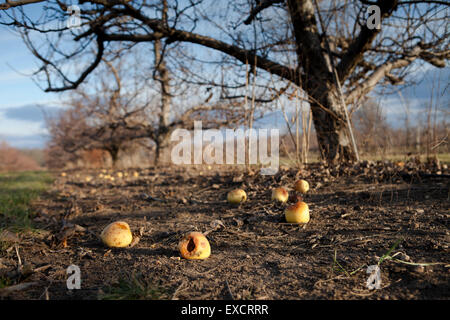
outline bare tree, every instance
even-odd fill
[[[355,125],[356,133],[359,138],[360,146],[369,153],[384,152],[388,149],[391,144],[390,137],[391,129],[387,121],[380,104],[370,98],[361,104],[363,105],[353,114],[353,121]]]
[[[36,1],[8,1],[1,6],[3,23],[20,30],[29,48],[43,64],[36,74],[43,77],[47,91],[62,91],[77,88],[101,62],[103,56],[109,52],[109,43],[118,42],[133,45],[145,42],[157,43],[164,41],[166,46],[185,44],[179,47],[187,55],[196,56],[200,47],[220,52],[237,71],[247,64],[258,69],[267,77],[276,77],[278,82],[284,80],[301,88],[307,95],[311,108],[319,146],[322,157],[330,162],[356,159],[355,151],[351,146],[350,125],[344,104],[354,104],[383,82],[395,85],[408,80],[409,71],[420,61],[425,61],[437,67],[443,67],[450,54],[448,47],[448,3],[444,1],[361,0],[357,1],[279,0],[219,2],[203,0],[184,2],[174,0],[157,2],[116,0],[112,1],[92,1],[79,1],[82,26],[78,31],[59,25],[49,26],[68,17],[68,3],[64,1],[46,1],[43,6],[47,13],[42,19],[29,17],[24,9],[25,4]],[[367,23],[369,16],[368,7],[376,5],[380,14],[380,29]],[[85,68],[68,72],[64,67],[67,59],[84,61]],[[39,33],[44,43],[44,50],[39,50],[33,35]],[[226,88],[232,88],[233,78],[224,83]],[[67,46],[58,46],[62,39],[69,41]],[[94,48],[93,54],[88,48]]]
[[[10,146],[4,141],[0,141],[0,172],[17,171],[35,170],[39,170],[40,168],[37,162],[32,158],[26,155],[22,152]]]
[[[89,151],[96,150],[105,150],[110,156],[114,167],[117,163],[120,152],[127,151],[131,152],[137,143],[146,148],[154,148],[154,165],[161,164],[161,156],[170,143],[170,134],[179,127],[194,129],[194,120],[202,120],[204,128],[216,128],[229,124],[236,124],[242,122],[242,109],[240,105],[231,103],[188,105],[182,106],[175,104],[178,114],[171,113],[172,103],[172,96],[170,92],[169,71],[162,59],[164,52],[155,41],[155,65],[153,78],[148,76],[151,66],[136,62],[142,58],[139,51],[134,58],[120,56],[119,48],[111,61],[103,57],[103,65],[94,71],[90,79],[80,84],[77,89],[70,91],[67,101],[68,108],[54,118],[46,117],[51,138],[48,149],[50,156],[59,157],[69,162],[75,162]],[[193,94],[195,88],[191,86],[189,94]]]
[[[119,153],[126,150],[130,146],[130,142],[136,139],[135,133],[113,122],[103,122],[107,119],[95,116],[91,105],[86,105],[83,100],[74,100],[70,102],[71,108],[63,111],[58,116],[47,119],[47,125],[50,135],[50,140],[48,144],[49,159],[56,158],[61,162],[75,162],[83,157],[83,152],[93,150],[103,150],[109,153],[113,166],[116,166],[119,157]]]
[[[67,103],[68,108],[55,117],[46,117],[51,139],[49,145],[49,151],[55,155],[66,153],[63,157],[72,162],[81,157],[81,151],[98,149],[106,151],[110,155],[113,166],[116,166],[120,153],[130,147],[133,140],[148,138],[145,132],[138,133],[134,130],[127,128],[126,122],[136,119],[145,122],[146,114],[152,107],[152,97],[145,94],[146,84],[131,80],[137,77],[136,73],[132,72],[132,66],[136,64],[119,59],[112,62],[103,57],[104,67],[98,69],[93,75],[93,81],[86,82],[70,93]],[[123,76],[127,73],[128,77]]]

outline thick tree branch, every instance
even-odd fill
[[[5,3],[0,3],[0,10],[6,10],[15,7],[22,6],[34,3],[45,2],[42,0],[28,0],[14,1],[10,1],[6,0]]]
[[[391,74],[393,70],[406,67],[416,60],[421,59],[437,67],[442,68],[446,67],[446,62],[450,57],[450,50],[446,50],[438,53],[434,53],[427,50],[430,45],[419,43],[408,53],[404,54],[401,58],[386,63],[374,69],[373,73],[362,83],[360,84],[347,95],[346,102],[348,104],[352,104],[361,97],[365,96],[367,94],[385,77],[390,81],[396,83],[401,83],[403,79],[396,77]]]
[[[77,80],[68,82],[71,84],[59,87],[54,87],[50,86],[44,90],[46,91],[44,92],[60,92],[68,90],[75,89],[80,85],[93,70],[98,66],[102,59],[104,51],[104,43],[102,38],[98,35],[96,39],[97,39],[98,49],[95,59],[92,64],[89,65],[81,74]]]
[[[234,45],[232,45],[216,39],[186,31],[165,28],[155,33],[147,35],[111,34],[106,34],[102,37],[107,41],[129,41],[136,42],[153,41],[159,37],[169,38],[172,41],[188,42],[201,45],[227,54],[246,64],[260,68],[295,83],[300,84],[300,80],[294,69],[287,67],[256,54],[249,50],[246,50]]]
[[[284,0],[262,0],[257,6],[252,9],[248,17],[244,22],[244,24],[248,25],[255,19],[256,15],[257,15],[264,10],[274,5],[275,4],[284,2]]]
[[[431,4],[448,5],[449,7],[450,3],[448,1],[428,0],[411,0],[409,1],[400,1],[399,0],[398,5],[403,5],[420,4],[422,3]],[[377,5],[377,1],[359,0],[361,1],[361,3],[369,5]]]
[[[338,65],[337,70],[339,78],[342,81],[346,80],[348,76],[352,73],[358,64],[363,58],[364,53],[368,50],[376,36],[380,33],[381,29],[374,28],[370,30],[366,25],[362,25],[360,33],[349,46]],[[395,10],[397,8],[398,0],[378,0],[375,4],[380,7],[381,15],[381,20],[391,15]]]
[[[313,3],[311,0],[306,0],[302,1],[298,0],[288,0],[289,13],[294,27],[294,34],[297,45],[297,54],[300,66],[302,67],[304,74],[308,75],[307,81],[313,79],[320,81],[327,82],[332,78],[327,67],[327,62],[325,59],[315,16],[315,11]]]

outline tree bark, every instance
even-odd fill
[[[118,155],[120,150],[120,147],[118,146],[112,145],[114,146],[109,147],[107,150],[109,153],[111,157],[112,163],[112,167],[115,168],[116,168],[117,163],[118,159]]]
[[[167,133],[159,133],[159,134],[155,142],[156,146],[155,152],[154,165],[156,166],[162,163],[162,156],[169,145],[169,136],[171,136]]]
[[[322,158],[329,163],[352,161],[356,160],[356,156],[351,146],[348,126],[345,120],[345,114],[340,102],[337,88],[334,80],[330,62],[330,58],[322,47],[314,11],[314,6],[312,0],[289,0],[288,5],[297,45],[297,56],[303,73],[307,75],[307,79],[301,85],[310,98],[310,103],[320,151]]]
[[[346,122],[344,113],[338,99],[336,91],[323,88],[329,92],[324,92],[323,97],[318,97],[319,103],[310,103],[311,107],[316,134],[320,153],[322,158],[331,164],[339,162],[351,162],[356,161],[356,156],[351,145],[348,127]]]
[[[166,66],[162,52],[161,42],[158,38],[154,43],[155,67],[156,72],[155,79],[160,82],[161,92],[161,105],[158,129],[156,134],[155,143],[156,144],[154,165],[158,165],[161,161],[161,156],[164,151],[169,145],[168,138],[170,119],[169,119],[171,103],[170,86],[170,81],[169,72]]]

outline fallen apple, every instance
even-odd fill
[[[299,192],[303,193],[303,194],[308,192],[309,188],[309,183],[306,181],[302,179],[300,180],[298,180],[295,184],[294,189]]]
[[[295,204],[288,207],[285,211],[285,217],[287,222],[290,223],[300,223],[304,224],[309,222],[310,218],[309,209],[308,205],[304,202],[300,201]]]
[[[66,173],[64,172],[62,172],[61,175],[62,177],[66,177]]]
[[[234,189],[227,194],[227,201],[232,204],[241,204],[239,203],[244,202],[247,200],[247,196],[245,191],[241,189]]]
[[[179,250],[182,257],[186,259],[195,259],[193,260],[205,259],[209,257],[211,252],[210,244],[207,239],[202,233],[198,232],[190,232],[182,238],[179,244]]]
[[[104,244],[109,247],[125,247],[129,245],[132,241],[133,237],[128,223],[121,221],[117,221],[110,224],[104,228],[100,236],[101,239]]]
[[[284,203],[288,201],[289,195],[286,189],[282,187],[277,188],[273,189],[272,194],[272,200],[273,200]]]
[[[395,161],[395,166],[402,168],[406,165],[405,164],[403,161],[397,161],[396,163]]]

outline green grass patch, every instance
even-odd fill
[[[38,198],[40,194],[47,190],[53,179],[49,173],[44,171],[34,171],[30,172],[0,173],[0,230],[7,229],[16,232],[20,232],[29,230],[33,228],[32,221],[32,213],[30,209],[30,203],[34,200]]]
[[[11,280],[5,277],[1,276],[0,277],[0,289],[7,287],[11,285]]]

